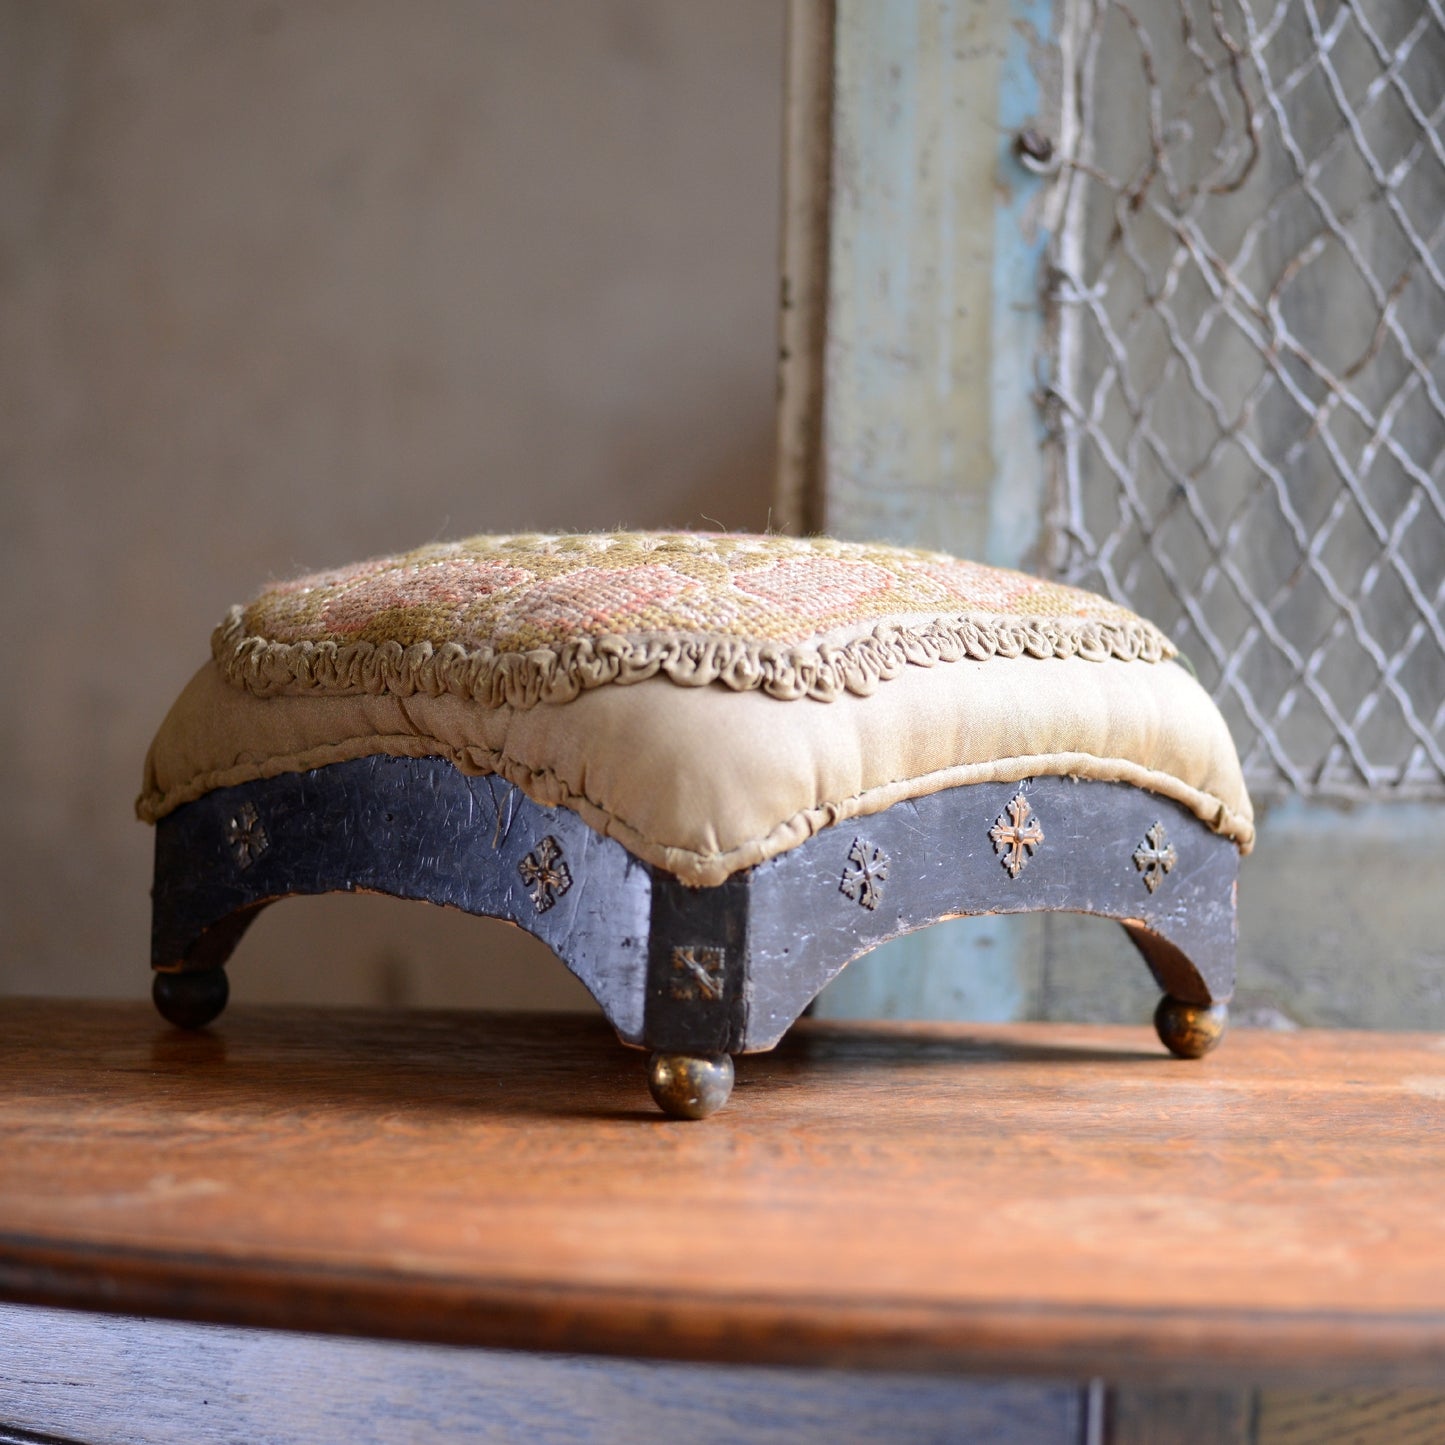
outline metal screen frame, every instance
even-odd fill
[[[1062,31],[1063,109],[1057,231],[1050,255],[1050,365],[1045,391],[1054,473],[1048,558],[1056,574],[1137,607],[1170,630],[1230,719],[1256,796],[1445,798],[1445,342],[1445,8],[1431,0],[1067,0]]]

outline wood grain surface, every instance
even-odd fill
[[[219,1445],[656,1445],[662,1441],[696,1445],[928,1445],[964,1441],[1003,1445],[1081,1445],[1083,1392],[1074,1385],[1020,1379],[981,1381],[951,1376],[715,1365],[534,1354],[92,1315],[75,1311],[0,1304],[0,1445],[43,1437],[42,1445]]]
[[[1199,1063],[1169,1059],[1145,1027],[802,1024],[775,1054],[742,1059],[732,1107],[704,1124],[664,1121],[647,1100],[641,1061],[592,1018],[238,1008],[204,1035],[184,1036],[155,1021],[147,1005],[0,1001],[0,1298],[113,1311],[418,1340],[705,1360],[1016,1372],[1150,1382],[1271,1379],[1315,1383],[1445,1380],[1445,1040],[1426,1036],[1236,1032],[1222,1050]]]

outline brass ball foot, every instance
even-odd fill
[[[1216,1047],[1226,1032],[1228,1020],[1228,1005],[1223,1003],[1211,1005],[1194,1005],[1166,995],[1159,1002],[1154,1018],[1155,1028],[1163,1044],[1179,1058],[1200,1059]]]
[[[166,1021],[179,1028],[190,1030],[201,1029],[218,1017],[226,1006],[229,994],[228,980],[224,967],[184,972],[156,972],[153,979],[152,996],[157,1010]]]
[[[654,1100],[663,1112],[673,1118],[698,1120],[714,1114],[725,1105],[733,1088],[734,1070],[732,1059],[727,1055],[696,1056],[654,1052],[649,1063],[649,1087]]]

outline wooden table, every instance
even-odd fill
[[[257,1327],[586,1355],[1179,1385],[1445,1383],[1445,1038],[1354,1033],[1238,1031],[1204,1062],[1169,1059],[1146,1028],[801,1024],[775,1054],[745,1058],[730,1109],[704,1124],[664,1121],[647,1100],[641,1061],[591,1018],[237,1008],[210,1033],[187,1037],[159,1023],[144,1005],[0,1000],[0,1300]]]

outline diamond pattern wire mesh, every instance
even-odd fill
[[[1226,712],[1256,795],[1445,796],[1445,398],[1445,0],[1074,0],[1066,16],[1062,213],[1052,257],[1053,362],[1047,400],[1058,478],[1050,535],[1057,574],[1130,604],[1168,630]]]

